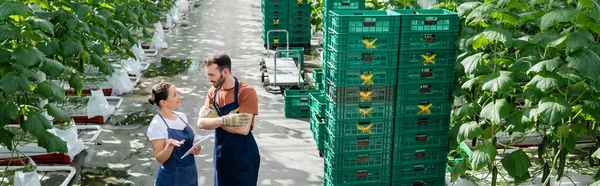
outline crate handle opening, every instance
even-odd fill
[[[417,157],[422,157],[426,156],[426,151],[424,150],[416,150],[414,156]]]
[[[423,165],[418,165],[416,166],[415,166],[413,170],[415,171],[413,172],[418,172],[426,170],[425,169]]]
[[[274,8],[279,8],[279,5],[274,5]]]
[[[372,91],[372,88],[370,87],[361,87],[358,89],[362,92]]]
[[[425,186],[423,181],[413,181],[413,184],[411,185],[416,186]]]
[[[419,93],[425,94],[423,93],[429,93],[431,92],[430,85],[421,85],[419,91]]]
[[[415,139],[417,141],[427,141],[427,135],[417,135]]]
[[[309,109],[303,108],[302,107],[301,112],[303,112],[304,113],[309,111]]]
[[[428,121],[426,119],[424,120],[419,119],[417,122],[417,125],[420,126],[427,126],[428,125]]]
[[[357,171],[356,176],[356,177],[363,178],[368,176],[368,171],[366,170],[359,170],[361,171]]]
[[[356,160],[356,162],[365,162],[370,160],[370,155],[368,154],[359,154],[361,155],[357,155]]]
[[[426,19],[425,21],[425,25],[436,25],[437,24],[437,20],[435,19]]]
[[[428,68],[424,68],[423,70],[422,68],[421,77],[431,77],[432,75],[432,69]]]
[[[357,142],[357,146],[368,146],[369,144],[369,139],[367,138],[361,138],[363,139],[359,139]]]
[[[424,37],[426,42],[435,42],[435,35],[433,34],[425,34],[425,35]]]

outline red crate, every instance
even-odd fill
[[[71,159],[67,154],[63,153],[50,153],[52,154],[47,154],[34,156],[30,156],[30,157],[36,164],[43,163],[56,163],[67,164],[71,163]],[[0,165],[9,165],[9,161],[11,166],[16,166],[25,165],[22,163],[16,158],[12,158],[12,163],[10,160],[11,158],[2,158],[4,159],[0,159]],[[20,158],[25,159],[23,163],[27,164],[29,160],[24,157]]]

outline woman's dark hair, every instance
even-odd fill
[[[168,97],[168,91],[171,85],[170,83],[163,81],[154,86],[148,99],[148,101],[149,103],[154,105],[155,104],[160,107],[160,101],[162,100],[166,100]]]

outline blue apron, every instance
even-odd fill
[[[187,126],[183,130],[171,129],[163,117],[159,114],[164,123],[167,127],[168,133],[168,139],[171,138],[178,141],[185,140],[184,144],[179,147],[174,147],[171,155],[167,161],[161,165],[158,171],[158,176],[156,182],[156,186],[171,186],[175,185],[180,186],[198,186],[198,176],[194,156],[190,155],[181,160],[181,157],[193,146],[194,138],[194,133],[188,123],[187,123],[177,115],[177,117],[183,121]]]
[[[257,186],[258,173],[260,164],[260,157],[257,145],[251,131],[246,136],[237,134],[230,133],[221,128],[217,128],[215,131],[215,138],[214,165],[215,169],[214,178],[214,186]],[[228,115],[230,111],[238,108],[238,81],[235,77],[234,98],[234,102],[224,106],[220,107],[217,102],[218,97],[218,93],[221,88],[217,89],[213,98],[215,107],[220,116]]]

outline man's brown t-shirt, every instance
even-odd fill
[[[246,113],[251,114],[258,115],[258,100],[256,92],[253,87],[243,82],[238,81],[238,107],[239,105],[238,113]],[[234,88],[227,89],[221,88],[223,89],[219,90],[218,97],[216,99],[219,106],[222,107],[233,102],[234,100],[234,92],[235,92]],[[214,86],[209,89],[207,98],[206,99],[205,106],[208,107],[214,102],[214,96],[217,89]],[[254,119],[251,124],[251,129],[255,128],[254,127]]]

